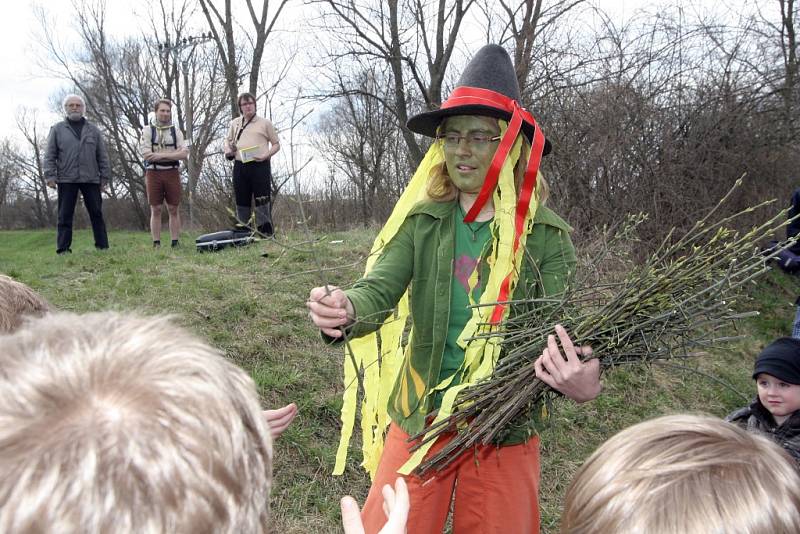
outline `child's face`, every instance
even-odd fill
[[[761,403],[773,416],[778,424],[782,423],[794,412],[800,409],[800,385],[793,384],[785,382],[767,373],[761,373],[756,378],[759,399]]]

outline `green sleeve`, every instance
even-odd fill
[[[396,235],[386,245],[370,272],[354,284],[346,293],[354,306],[356,321],[348,330],[349,337],[359,337],[377,330],[393,310],[411,282],[413,271],[414,245],[414,218],[410,217],[404,222]]]
[[[561,293],[574,275],[577,261],[574,247],[567,230],[551,226],[545,226],[545,241],[539,269],[541,274],[541,285],[543,297]]]
[[[526,294],[518,294],[518,298],[541,298],[561,293],[574,275],[577,261],[574,247],[570,237],[571,227],[557,215],[546,207],[540,207],[537,211],[532,232],[528,238],[526,246],[526,256],[523,267],[523,272],[526,276],[527,283],[523,289]]]

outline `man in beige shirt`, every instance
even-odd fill
[[[234,160],[233,177],[234,194],[236,203],[236,214],[238,221],[249,226],[252,212],[253,199],[255,201],[256,225],[259,232],[268,237],[275,233],[271,217],[271,167],[270,160],[280,149],[279,141],[275,128],[271,122],[265,118],[256,115],[256,99],[251,93],[244,93],[239,96],[238,104],[241,115],[231,121],[228,134],[224,142],[225,155],[230,160]]]
[[[144,127],[140,138],[139,149],[145,163],[145,178],[148,201],[151,212],[150,225],[154,248],[160,247],[162,203],[166,200],[169,216],[169,225],[173,248],[177,246],[180,232],[179,204],[181,200],[180,161],[185,161],[189,154],[182,134],[172,123],[171,108],[173,103],[167,99],[159,99],[155,105],[155,123]]]

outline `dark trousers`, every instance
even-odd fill
[[[244,223],[248,223],[251,215],[251,208],[254,198],[256,209],[256,222],[259,231],[267,235],[272,235],[274,231],[271,216],[271,168],[269,160],[261,162],[254,162],[244,163],[235,161],[233,171],[233,181],[237,218]]]
[[[70,249],[72,240],[72,228],[75,208],[79,192],[81,193],[91,222],[96,248],[101,249],[109,248],[106,228],[102,213],[102,201],[100,185],[91,183],[58,183],[58,214],[57,237],[57,252],[62,252]]]

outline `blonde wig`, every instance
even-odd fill
[[[226,360],[219,352],[166,317],[141,317],[112,313],[80,315],[61,313],[28,322],[23,329],[3,339],[0,354],[0,532],[164,533],[257,533],[267,531],[272,449],[268,427],[262,416],[254,383],[246,373]]]
[[[27,315],[38,316],[43,315],[49,311],[49,306],[45,299],[40,296],[28,286],[5,275],[0,274],[0,334],[12,332],[20,326]]]
[[[794,534],[800,525],[800,479],[793,463],[782,449],[771,441],[710,416],[673,415],[658,418],[629,427],[605,442],[581,467],[567,491],[561,525],[561,534],[674,534],[740,533],[745,534]]]

